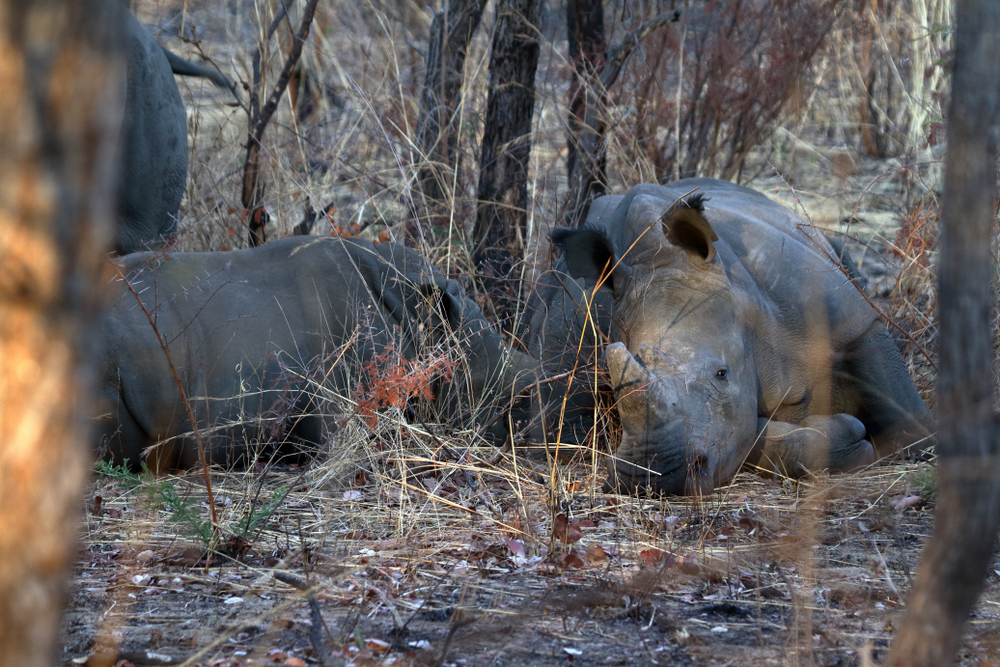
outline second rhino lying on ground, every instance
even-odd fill
[[[545,279],[536,299],[529,337],[530,352],[542,359],[549,374],[572,369],[579,339],[610,337],[605,357],[622,425],[622,443],[608,464],[609,487],[622,490],[646,489],[674,494],[707,492],[732,476],[745,463],[797,475],[807,470],[850,470],[932,435],[934,419],[913,385],[900,354],[880,318],[842,270],[828,241],[790,211],[751,189],[714,179],[694,178],[667,185],[637,185],[625,195],[596,199],[584,228],[556,231],[553,242],[564,250],[565,264]],[[575,399],[566,414],[580,423],[588,405]],[[593,328],[585,317],[588,299],[593,309]]]
[[[174,74],[207,78],[222,90],[233,91],[233,85],[220,73],[190,62],[162,48],[121,1],[107,0],[100,6],[115,14],[127,33],[127,70],[124,105],[118,145],[119,161],[116,210],[115,252],[124,254],[157,247],[177,233],[177,217],[186,182],[188,163],[187,118]]]
[[[536,381],[532,359],[507,347],[458,284],[438,274],[422,256],[393,242],[376,245],[357,239],[293,237],[248,250],[198,253],[135,253],[120,260],[119,266],[128,281],[117,279],[112,304],[102,323],[103,363],[100,449],[115,463],[138,468],[147,447],[154,445],[146,460],[155,472],[191,467],[199,460],[184,402],[156,332],[163,338],[188,398],[211,463],[247,465],[256,453],[285,455],[322,442],[343,414],[330,414],[338,396],[359,399],[358,390],[401,381],[393,366],[425,375],[419,392],[431,402],[429,418],[481,427],[495,437],[506,437],[505,426],[528,423],[531,398],[518,395]],[[509,415],[495,421],[490,415],[509,408]],[[383,392],[405,394],[404,388],[389,386]],[[386,366],[386,377],[378,377],[379,366]],[[449,356],[449,364],[429,361]]]

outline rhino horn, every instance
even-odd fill
[[[624,344],[618,342],[607,347],[605,354],[605,358],[617,399],[618,411],[626,428],[631,418],[645,419],[648,407],[648,396],[647,391],[654,379],[653,374],[630,353]]]

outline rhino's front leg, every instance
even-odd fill
[[[837,414],[828,416],[813,416],[806,419],[802,425],[771,421],[765,418],[758,419],[758,436],[756,444],[746,463],[767,472],[798,477],[809,471],[829,470],[843,472],[859,469],[875,461],[875,452],[873,446],[866,438],[866,429],[858,419],[846,414]]]

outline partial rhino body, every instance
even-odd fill
[[[915,388],[897,348],[877,314],[849,278],[827,240],[787,209],[751,189],[715,179],[693,178],[666,185],[637,185],[625,195],[596,199],[583,228],[556,230],[552,240],[563,249],[567,274],[547,278],[530,323],[529,348],[543,359],[548,374],[569,368],[585,316],[575,307],[587,296],[610,342],[604,354],[623,428],[622,443],[608,464],[609,487],[626,490],[645,489],[674,494],[707,492],[732,476],[745,463],[794,475],[810,470],[857,468],[931,435],[934,419]],[[567,289],[550,289],[558,281]]]
[[[402,246],[354,239],[291,237],[253,249],[202,253],[136,253],[119,260],[128,282],[116,280],[117,293],[101,327],[104,349],[100,446],[110,460],[136,468],[148,446],[156,444],[146,460],[154,471],[191,467],[199,458],[183,400],[156,332],[163,336],[213,463],[245,465],[257,450],[252,446],[268,444],[281,456],[321,442],[337,426],[326,399],[331,392],[354,399],[367,384],[357,378],[376,365],[399,358],[422,364],[445,353],[454,363],[449,380],[429,372],[433,396],[429,418],[488,426],[497,405],[514,406],[505,419],[496,419],[491,434],[504,437],[506,423],[528,422],[530,398],[516,399],[517,393],[535,381],[533,360],[507,347],[459,285],[436,272],[422,256]],[[155,332],[128,284],[138,293],[156,325]]]
[[[173,73],[209,78],[219,87],[232,90],[232,84],[220,73],[190,62],[163,49],[120,1],[108,0],[111,6],[124,13],[129,43],[124,117],[119,138],[120,171],[117,189],[116,252],[122,255],[159,246],[177,232],[177,218],[186,180],[188,161],[187,127],[185,111]]]

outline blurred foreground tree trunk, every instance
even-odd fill
[[[88,364],[95,354],[91,332],[99,304],[100,273],[110,247],[115,141],[123,110],[125,73],[115,49],[125,44],[123,16],[102,3],[47,0],[0,0],[0,197],[0,509],[0,665],[45,666],[53,665],[67,571],[75,544],[80,495],[90,457],[88,433],[93,379]]]
[[[1000,518],[1000,437],[994,412],[993,287],[996,275],[991,253],[996,205],[997,150],[1000,143],[1000,3],[995,0],[959,0],[956,4],[956,51],[951,102],[947,117],[947,152],[939,265],[941,346],[938,387],[940,433],[938,451],[939,490],[934,532],[928,542],[909,601],[906,620],[895,638],[886,664],[895,667],[950,665],[960,644],[968,615],[982,588],[994,547]]]
[[[599,74],[603,68],[607,47],[606,43],[602,0],[567,0],[566,8],[569,55],[573,70],[570,81],[567,144],[567,168],[568,184],[573,197],[568,203],[566,223],[572,227],[579,225],[590,201],[606,193],[606,152],[603,146],[605,108],[607,104],[607,88],[600,84]],[[580,145],[584,136],[589,139],[584,147]],[[596,150],[587,151],[591,143]]]
[[[537,28],[543,0],[498,0],[491,54],[487,108],[480,157],[477,215],[474,230],[475,248],[473,258],[499,326],[503,328],[508,326],[517,308],[520,279],[515,273],[526,248],[528,201],[527,180],[532,138],[531,131],[535,95],[534,82],[540,51]]]
[[[418,185],[425,198],[427,210],[432,214],[439,214],[453,204],[457,164],[458,124],[461,109],[465,62],[470,41],[481,20],[487,0],[444,0],[441,10],[435,16],[431,27],[426,60],[426,69],[417,129],[417,146],[421,165],[418,172]]]

